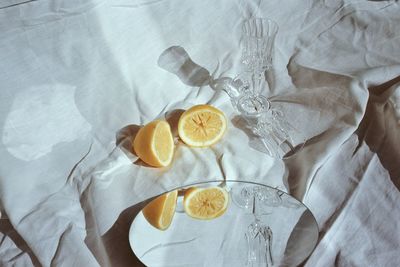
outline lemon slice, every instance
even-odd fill
[[[224,189],[219,187],[201,188],[192,187],[185,192],[183,204],[185,212],[190,216],[197,219],[208,220],[216,218],[224,214],[228,206],[229,200],[229,196],[228,192]]]
[[[216,143],[221,139],[226,129],[227,125],[227,121],[225,116],[223,112],[216,108],[209,105],[197,105],[192,107],[186,111],[182,114],[179,120],[178,127],[178,132],[179,136],[183,142],[190,146],[195,147],[206,147]]]
[[[156,120],[147,124],[139,130],[137,134],[133,143],[133,147],[138,157],[148,164],[155,167],[164,167],[169,165],[172,161],[174,150],[174,145],[173,138],[169,124],[165,121],[161,120]]]
[[[146,219],[151,225],[160,230],[166,230],[170,225],[172,221],[173,217],[175,213],[178,191],[174,189],[174,191],[169,192],[162,195],[153,200],[142,209],[142,213]]]

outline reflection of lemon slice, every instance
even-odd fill
[[[178,125],[178,130],[179,136],[183,142],[190,146],[197,147],[204,147],[209,146],[215,143],[221,139],[225,131],[227,126],[227,122],[224,113],[218,109],[209,105],[196,105],[184,112],[181,116]]]
[[[160,167],[167,166],[171,163],[173,156],[174,148],[174,144],[170,126],[166,121],[156,120],[149,123],[140,129],[137,134],[133,143],[134,149],[138,157],[148,164],[155,167]]]
[[[178,193],[175,189],[174,191],[169,192],[162,195],[153,200],[143,208],[142,212],[147,221],[153,226],[158,229],[162,230],[166,230],[170,225],[172,221],[175,212]]]
[[[224,189],[219,187],[201,188],[192,187],[185,192],[183,204],[185,212],[190,216],[197,219],[201,219],[206,220],[213,219],[222,215],[226,211],[229,201],[229,197],[228,192]]]

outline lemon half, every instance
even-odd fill
[[[223,112],[216,108],[212,106],[208,105],[196,105],[185,111],[181,116],[179,120],[178,127],[178,133],[181,140],[188,145],[194,147],[206,147],[214,144],[220,140],[226,130],[227,126],[227,121],[225,116]]]
[[[133,145],[134,150],[139,158],[149,165],[156,167],[163,167],[167,166],[172,162],[174,150],[174,143],[172,134],[170,126],[166,121],[160,120],[155,120],[145,125],[144,127],[140,128],[134,140]]]
[[[183,204],[186,214],[192,217],[197,219],[208,220],[216,218],[224,214],[227,209],[229,201],[229,195],[227,191],[223,188],[219,187],[215,187],[203,188],[192,187],[185,192]]]
[[[160,230],[166,230],[170,225],[175,214],[178,191],[174,189],[174,191],[169,192],[162,195],[153,200],[142,209],[142,213],[146,219],[151,225]]]

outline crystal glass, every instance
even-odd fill
[[[294,127],[288,122],[283,113],[276,109],[272,108],[271,102],[266,96],[269,90],[269,85],[265,78],[265,73],[272,68],[272,59],[275,37],[278,31],[278,24],[271,20],[266,18],[252,18],[244,21],[242,28],[241,51],[242,49],[241,61],[245,70],[233,79],[225,79],[220,82],[220,86],[229,96],[233,106],[246,121],[249,128],[259,139],[264,148],[263,151],[275,158],[285,158],[291,156],[304,146],[305,141]]]
[[[230,191],[232,198],[236,205],[241,208],[248,211],[248,212],[252,212],[253,207],[254,195],[253,187],[248,185],[244,186],[237,186],[233,187]]]
[[[262,92],[262,83],[264,79],[264,72],[272,67],[272,56],[275,37],[278,31],[278,25],[273,21],[266,18],[250,18],[252,19],[245,20],[242,26],[242,34],[241,47],[242,53],[241,58],[245,71],[248,75],[247,82],[250,83],[247,91],[242,93],[242,97],[238,101],[238,105],[246,112],[256,107],[252,106],[255,105],[259,102]],[[253,101],[252,98],[258,98],[258,101]]]
[[[250,18],[252,19],[245,20],[242,26],[242,38],[241,42],[242,56],[241,60],[247,71],[254,73],[257,79],[260,79],[264,71],[272,67],[272,56],[275,37],[278,31],[278,27],[277,23],[267,18]],[[253,92],[256,94],[261,93],[258,91]],[[256,90],[260,88],[252,88]]]
[[[234,187],[231,191],[232,199],[236,205],[243,209],[247,210],[248,212],[255,213],[255,206],[263,208],[265,211],[265,207],[279,207],[282,203],[282,196],[280,195],[278,190],[264,186],[247,185],[242,187],[238,186]],[[270,214],[263,211],[262,214]],[[255,201],[257,201],[258,205],[255,205]],[[257,209],[258,213],[260,213],[259,210],[261,209]]]
[[[255,197],[258,199],[260,204],[265,206],[272,207],[277,207],[281,205],[282,203],[281,193],[277,190],[269,187],[264,187],[258,186],[253,189]]]
[[[245,235],[247,243],[247,255],[246,266],[250,267],[267,266],[273,266],[272,247],[273,232],[272,232],[271,228],[262,221],[259,216],[269,214],[264,211],[266,209],[259,207],[265,207],[265,205],[278,206],[281,200],[280,195],[277,195],[279,191],[262,186],[246,185],[247,186],[234,188],[231,192],[232,199],[238,206],[252,213],[254,217],[254,221],[248,226]]]
[[[255,267],[264,266],[268,267],[273,266],[273,260],[271,251],[273,234],[271,228],[263,223],[258,218],[255,211],[254,213],[255,219],[256,220],[249,225],[245,234],[246,239],[247,243],[247,256],[246,267]],[[254,201],[255,204],[258,201]]]
[[[253,132],[258,136],[259,136],[268,153],[275,158],[285,158],[291,156],[304,146],[305,140],[301,138],[301,134],[291,125],[280,111],[275,109],[271,109],[266,112],[264,112],[259,116],[257,121],[251,125]],[[297,140],[294,140],[294,136],[298,136]]]

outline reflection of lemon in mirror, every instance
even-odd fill
[[[185,192],[183,204],[185,212],[190,216],[194,218],[199,219],[207,220],[216,218],[224,214],[227,209],[229,201],[229,195],[227,191],[223,188],[215,186],[217,187],[202,188],[198,188],[194,187],[190,188]]]
[[[169,192],[162,195],[153,200],[142,209],[142,212],[147,221],[153,226],[158,229],[162,230],[166,230],[170,225],[172,221],[173,217],[175,213],[178,191],[174,189],[174,191]]]
[[[182,114],[179,120],[178,126],[178,130],[179,136],[183,142],[190,146],[197,147],[204,147],[212,145],[219,141],[222,137],[226,129],[227,125],[227,121],[225,116],[223,112],[216,108],[212,106],[208,105],[197,105],[192,107],[186,111]]]
[[[144,127],[140,128],[137,134],[133,143],[133,147],[138,157],[146,163],[152,166],[157,167],[161,167],[168,166],[171,162],[173,157],[174,147],[174,143],[172,135],[170,126],[166,121],[160,120],[155,120],[145,125]]]

